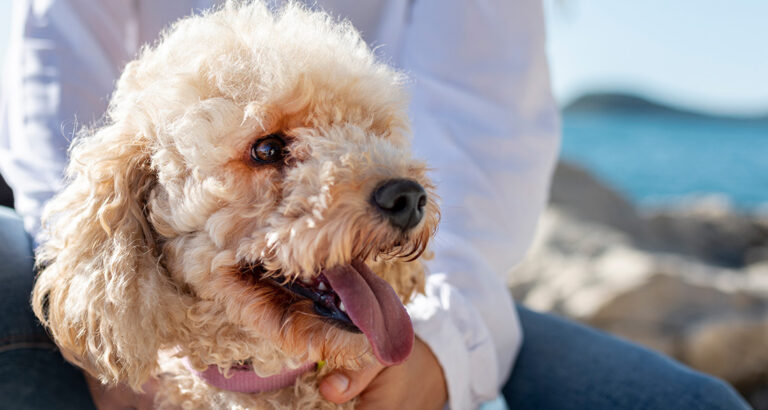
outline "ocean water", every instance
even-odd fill
[[[768,202],[768,121],[756,121],[673,115],[618,112],[566,112],[563,117],[563,140],[561,157],[585,167],[639,205],[663,205],[701,196],[719,195],[728,199],[734,207],[742,209],[764,208]]]

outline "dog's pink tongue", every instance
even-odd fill
[[[403,362],[409,355],[412,349],[414,341],[414,332],[410,318],[398,296],[389,284],[371,271],[362,261],[354,260],[350,265],[338,265],[323,272],[329,283],[342,301],[351,320],[367,337],[377,358],[383,365],[393,365]]]

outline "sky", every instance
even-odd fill
[[[740,0],[734,1],[712,0],[545,0],[548,28],[548,46],[554,91],[560,102],[566,102],[585,92],[621,90],[647,96],[669,104],[702,111],[737,115],[768,114],[768,0]]]
[[[712,0],[544,0],[547,18],[548,48],[555,96],[563,105],[584,93],[599,91],[625,91],[652,98],[668,104],[701,111],[722,114],[747,115],[768,113],[768,24],[764,23],[768,15],[768,0],[740,0],[734,1]],[[0,62],[4,65],[7,51],[11,1],[0,0]]]

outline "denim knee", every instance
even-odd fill
[[[30,303],[30,296],[34,281],[34,259],[30,237],[25,231],[21,220],[12,210],[0,206],[0,284],[0,309],[3,313],[0,317],[0,350],[6,351],[16,347],[23,348],[40,345],[49,348],[54,348],[44,330],[33,314]]]
[[[25,230],[21,219],[13,210],[6,207],[0,206],[0,275],[0,279],[5,279],[12,276],[27,276],[31,274],[34,260],[32,249],[32,240]]]
[[[731,385],[717,378],[700,373],[691,372],[690,374],[679,379],[680,386],[677,390],[686,396],[681,398],[681,403],[685,403],[690,408],[718,410],[721,409],[749,409],[750,407],[746,402],[734,389]]]
[[[663,355],[582,325],[550,315],[538,313],[518,306],[525,337],[523,345],[510,378],[504,388],[504,395],[511,408],[530,409],[548,408],[567,409],[606,409],[613,408],[650,410],[661,409],[742,409],[749,408],[744,400],[728,385],[717,379],[697,372]]]

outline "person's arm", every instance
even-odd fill
[[[533,237],[537,220],[546,202],[550,179],[559,146],[559,113],[550,93],[542,6],[539,0],[503,1],[419,0],[414,2],[405,36],[402,41],[401,63],[413,79],[411,117],[413,122],[414,148],[436,170],[433,174],[441,200],[442,221],[432,247],[437,255],[430,266],[426,297],[420,297],[410,307],[417,335],[429,345],[443,367],[448,387],[451,408],[460,409],[475,407],[480,402],[494,398],[507,378],[522,340],[518,319],[504,279],[505,274],[522,259]]]
[[[397,63],[411,78],[411,116],[416,154],[429,162],[441,201],[442,221],[431,247],[436,256],[429,266],[426,294],[408,305],[418,338],[417,346],[425,342],[429,349],[416,349],[406,363],[386,369],[376,366],[347,374],[346,392],[340,392],[324,379],[320,391],[334,402],[344,402],[359,394],[363,404],[374,408],[418,398],[421,406],[436,406],[445,398],[439,387],[444,376],[451,409],[470,409],[497,396],[510,371],[522,340],[519,322],[503,276],[522,259],[532,239],[538,218],[544,206],[559,145],[559,115],[549,89],[549,74],[545,53],[544,22],[540,0],[503,1],[499,0],[390,0],[378,25],[363,28],[385,59]]]

